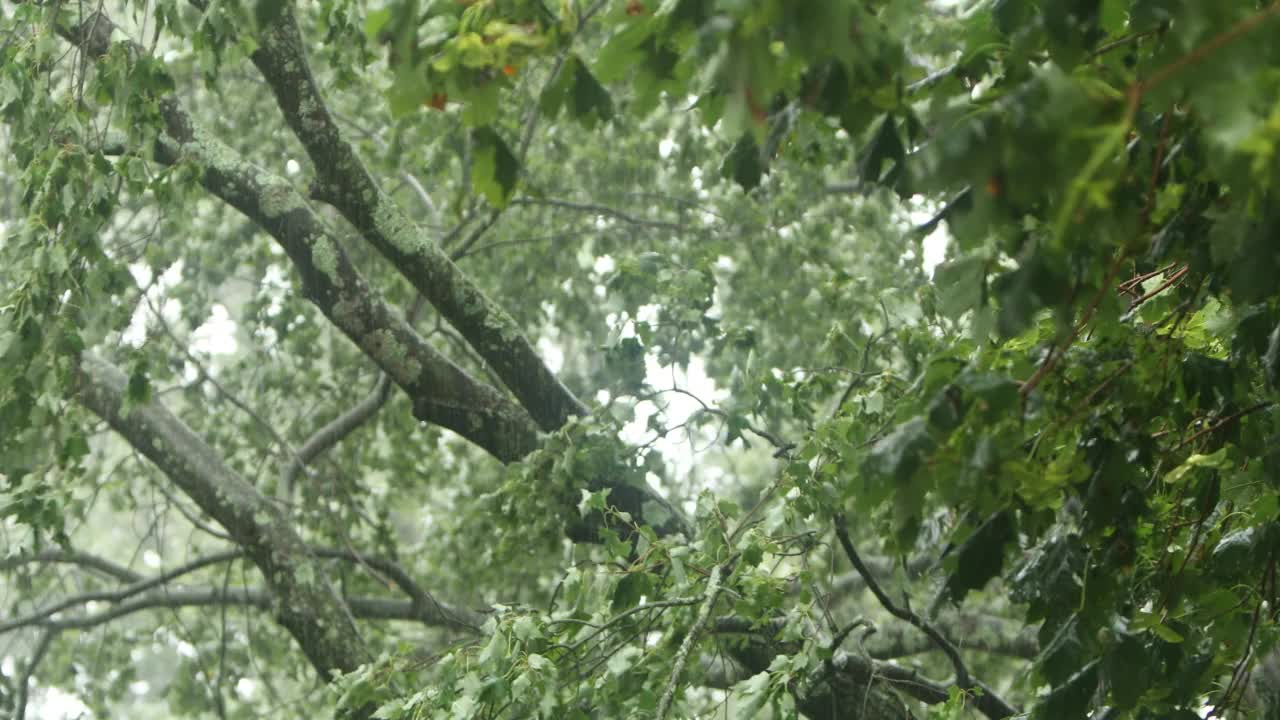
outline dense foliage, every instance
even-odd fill
[[[318,0],[158,0],[93,4],[15,0],[0,5],[0,139],[0,485],[3,528],[0,706],[20,718],[78,708],[95,716],[344,717],[1185,718],[1280,713],[1276,658],[1280,499],[1280,3],[1257,0]]]

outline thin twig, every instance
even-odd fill
[[[1128,311],[1131,313],[1138,307],[1148,300],[1181,281],[1189,273],[1189,266],[1184,266],[1174,273],[1158,286],[1152,290],[1133,300]]]
[[[1202,61],[1229,43],[1250,32],[1270,18],[1280,12],[1280,2],[1276,2],[1215,36],[1186,55],[1163,67],[1148,78],[1135,84],[1134,90],[1139,96],[1165,81],[1187,67]]]
[[[1052,370],[1057,363],[1070,347],[1090,321],[1105,294],[1111,286],[1115,275],[1123,261],[1123,254],[1117,253],[1110,266],[1105,277],[1098,290],[1083,314],[1080,321],[1074,328],[1071,335],[1061,348],[1051,348],[1049,353],[1045,360],[1033,375],[1020,386],[1020,393],[1024,400]]]
[[[1203,436],[1216,431],[1231,423],[1236,421],[1250,414],[1270,407],[1276,403],[1273,401],[1263,401],[1224,418],[1215,423],[1204,428],[1181,442],[1173,448],[1174,453]]]
[[[686,634],[677,653],[676,658],[658,706],[655,720],[665,720],[677,687],[679,678],[687,662],[688,657],[697,638],[710,617],[711,611],[720,592],[721,566],[717,564],[712,568],[705,594],[705,600],[701,607],[693,625]]]
[[[13,716],[15,720],[24,720],[29,697],[29,687],[32,676],[46,654],[52,641],[58,632],[52,629],[46,629],[41,635],[32,654],[18,679],[17,696]]]
[[[973,679],[955,646],[938,630],[907,607],[901,607],[891,600],[887,594],[875,579],[857,552],[850,538],[845,517],[841,514],[835,517],[835,531],[841,546],[854,568],[862,577],[867,587],[873,594],[884,609],[894,616],[909,623],[926,634],[943,653],[947,656],[956,672],[956,685],[967,691],[979,686]],[[1016,714],[1017,710],[993,693],[985,691],[994,707],[998,708],[1000,718]]]
[[[513,199],[509,204],[513,206],[546,206],[608,216],[634,225],[679,232],[685,229],[684,225],[663,221],[636,217],[612,207],[593,203],[581,203],[561,200],[526,197]]]
[[[1136,275],[1117,286],[1117,290],[1124,294],[1136,294],[1136,288],[1143,282],[1149,279],[1166,273],[1175,267],[1177,264],[1172,262],[1156,270]]]

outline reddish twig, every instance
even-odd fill
[[[1024,382],[1020,388],[1020,393],[1024,400],[1048,374],[1079,336],[1085,326],[1089,323],[1107,290],[1111,287],[1115,275],[1123,261],[1123,254],[1117,254],[1110,266],[1104,279],[1099,288],[1082,315],[1081,321],[1077,324],[1068,340],[1056,351],[1051,348],[1049,353],[1045,360],[1033,375]]]
[[[1123,294],[1136,294],[1136,288],[1143,282],[1149,279],[1165,273],[1174,268],[1177,263],[1170,263],[1162,268],[1135,276],[1117,286],[1117,290]]]
[[[1280,12],[1280,1],[1278,1],[1215,36],[1186,55],[1160,69],[1145,80],[1137,82],[1132,86],[1132,93],[1139,96],[1190,66],[1202,61],[1226,45],[1255,29],[1264,22]]]
[[[1154,289],[1135,299],[1130,306],[1130,310],[1136,308],[1151,298],[1181,281],[1186,276],[1189,271],[1189,266],[1184,266],[1175,272],[1160,285]]]

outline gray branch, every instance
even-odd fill
[[[0,566],[0,570],[9,570],[22,565],[62,562],[100,571],[108,570],[108,574],[130,584],[112,589],[85,592],[61,599],[33,612],[0,623],[0,634],[29,626],[60,627],[48,619],[70,609],[92,602],[121,603],[137,596],[154,593],[165,595],[172,591],[164,587],[177,579],[211,566],[247,557],[246,551],[238,548],[204,556],[154,576],[146,577],[91,554],[65,551],[50,551],[8,558]],[[451,626],[477,632],[483,619],[477,614],[440,603],[417,584],[401,566],[386,558],[339,549],[323,548],[309,548],[310,553],[318,558],[340,560],[367,567],[384,575],[409,597],[411,610],[398,610],[399,615],[431,625]]]
[[[312,194],[336,208],[356,230],[398,269],[489,363],[544,431],[560,428],[570,417],[587,415],[587,407],[572,394],[547,367],[532,344],[505,309],[484,294],[480,287],[450,259],[446,251],[408,216],[393,199],[384,193],[335,122],[312,74],[294,12],[287,4],[275,19],[256,37],[262,45],[249,56],[273,91],[284,118],[309,155],[318,175]],[[205,5],[204,0],[191,0],[198,7]]]
[[[356,629],[349,620],[346,608],[327,581],[315,558],[292,530],[278,508],[258,492],[254,486],[225,466],[214,450],[156,400],[125,408],[127,379],[122,372],[90,353],[83,353],[77,369],[75,399],[105,421],[168,476],[170,480],[211,517],[221,524],[259,569],[272,592],[271,608],[279,623],[292,634],[318,673],[329,679],[335,671],[352,672],[365,658]]]
[[[287,253],[301,277],[304,295],[410,396],[416,418],[451,429],[505,462],[518,459],[538,446],[537,430],[528,413],[495,389],[476,380],[433,348],[371,289],[340,244],[300,194],[288,182],[241,159],[236,152],[197,126],[172,95],[159,100],[168,138],[156,150],[157,159],[165,164],[188,160],[205,168],[200,180],[205,189],[232,206],[269,233]],[[64,35],[91,56],[105,54],[116,27],[106,15],[97,12],[75,29],[61,28]],[[133,52],[144,53],[143,48],[131,43]]]
[[[271,591],[260,588],[226,588],[207,586],[156,591],[118,603],[101,612],[38,620],[27,624],[54,633],[70,630],[82,630],[100,626],[143,611],[192,607],[213,607],[242,606],[265,610],[273,609],[274,597]],[[468,622],[461,624],[452,619],[443,618],[433,609],[416,605],[411,601],[374,597],[356,596],[343,599],[354,617],[364,620],[413,622],[432,627],[454,627],[473,632],[483,623],[483,615],[456,608],[448,608],[453,618],[466,617]]]

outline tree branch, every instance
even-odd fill
[[[273,596],[271,607],[279,623],[292,634],[314,667],[327,680],[336,672],[352,672],[364,659],[358,637],[342,603],[299,537],[291,530],[279,509],[262,496],[252,485],[226,467],[215,451],[159,403],[152,401],[135,405],[126,413],[125,406],[127,378],[120,371],[88,352],[82,354],[75,377],[75,399],[100,417],[157,466],[205,512],[224,527],[264,575]]]
[[[968,691],[981,686],[984,691],[981,697],[981,707],[984,713],[994,720],[1015,715],[1018,711],[998,696],[973,680],[956,647],[931,624],[906,607],[901,607],[892,601],[874,578],[852,544],[844,515],[838,515],[835,519],[836,534],[842,548],[853,566],[863,577],[864,582],[885,610],[894,616],[913,625],[930,638],[935,645],[948,657],[956,672],[955,684],[963,690]]]
[[[294,12],[287,4],[276,19],[262,30],[257,39],[262,45],[249,56],[273,91],[284,118],[309,154],[318,175],[312,194],[335,207],[347,221],[410,281],[489,363],[542,429],[550,432],[562,426],[572,415],[586,416],[588,408],[572,394],[547,367],[511,316],[497,303],[487,297],[477,284],[456,266],[439,244],[413,223],[393,199],[384,193],[340,130],[321,95],[307,59]],[[191,0],[198,8],[205,5],[204,0]]]
[[[54,634],[67,630],[82,630],[103,625],[146,610],[203,607],[243,606],[270,611],[275,603],[272,591],[260,588],[221,588],[214,585],[152,592],[117,604],[98,613],[57,618],[47,618],[31,622],[26,626],[42,628]],[[430,608],[418,606],[411,601],[365,596],[343,598],[354,617],[364,620],[385,620],[415,622],[426,626],[461,628],[476,633],[485,620],[481,614],[456,608],[447,609],[454,618],[467,618],[466,623],[444,618]]]
[[[53,640],[57,636],[57,631],[53,629],[46,629],[40,636],[35,648],[18,678],[17,696],[13,713],[14,720],[25,720],[26,711],[29,699],[29,688],[32,676],[44,658]]]
[[[1030,660],[1035,658],[1039,651],[1039,645],[1034,634],[1018,633],[996,618],[968,613],[954,613],[945,615],[935,620],[935,627],[957,647],[991,654]],[[920,654],[938,649],[932,639],[921,635],[903,625],[894,623],[891,627],[881,629],[864,643],[865,650],[870,657],[881,660]]]
[[[624,212],[608,206],[591,203],[580,203],[553,199],[535,198],[525,198],[512,199],[509,205],[518,206],[544,206],[572,210],[580,212],[611,217],[626,223],[639,226],[676,232],[683,232],[686,228],[680,224],[634,217]]]
[[[392,388],[390,376],[383,372],[371,393],[354,406],[314,432],[297,451],[282,473],[281,488],[281,496],[287,500],[291,498],[295,480],[308,464],[322,453],[332,448],[370,419],[382,408],[390,397]]]
[[[46,551],[29,555],[6,558],[0,565],[0,571],[9,570],[25,564],[63,562],[101,571],[130,584],[115,589],[80,593],[60,600],[32,613],[0,623],[0,634],[24,627],[35,625],[47,626],[46,619],[76,606],[92,602],[118,603],[155,590],[181,577],[214,565],[246,557],[247,551],[237,548],[205,556],[151,577],[147,577],[99,557],[86,553],[66,551]],[[309,547],[309,552],[316,558],[340,560],[367,567],[384,575],[409,597],[412,610],[398,610],[399,615],[416,617],[426,624],[457,626],[477,633],[483,620],[478,614],[442,604],[416,583],[404,568],[387,558],[337,548]]]
[[[267,231],[287,253],[302,279],[303,294],[410,396],[416,418],[451,429],[506,463],[524,456],[538,445],[537,430],[526,412],[495,389],[477,381],[429,345],[367,285],[340,244],[296,190],[287,181],[246,163],[232,150],[197,126],[173,96],[158,99],[170,141],[161,141],[156,158],[167,165],[188,160],[204,167],[201,185]],[[74,29],[59,28],[66,37],[94,57],[106,53],[115,25],[103,13],[96,13]],[[131,43],[134,53],[146,51]]]
[[[27,615],[0,622],[0,635],[18,628],[37,624],[42,620],[75,606],[91,602],[117,602],[153,589],[185,575],[212,565],[243,557],[246,553],[237,549],[203,557],[152,577],[140,579],[125,587],[114,590],[95,591],[82,593],[63,599]]]
[[[11,556],[0,559],[0,572],[6,572],[28,564],[69,564],[84,567],[125,582],[137,582],[143,579],[143,576],[125,567],[99,557],[87,553],[58,549],[48,549],[34,554]]]

